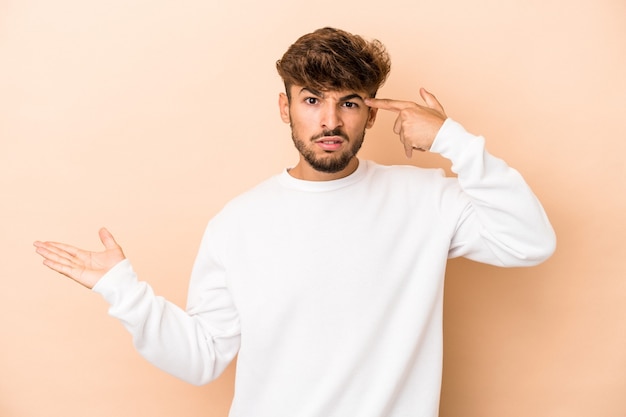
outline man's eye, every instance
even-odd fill
[[[342,104],[345,106],[343,107],[352,108],[358,108],[358,104],[353,102],[346,102]]]
[[[309,97],[305,99],[305,102],[308,104],[316,104],[318,101],[318,99],[313,97]]]

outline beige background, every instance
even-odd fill
[[[204,387],[189,386],[152,367],[137,355],[121,325],[110,318],[100,297],[42,267],[30,244],[37,239],[61,240],[97,250],[97,229],[104,224],[114,233],[139,272],[161,294],[184,306],[188,276],[206,222],[232,197],[297,160],[286,127],[278,118],[277,97],[282,88],[273,64],[299,35],[330,24],[384,41],[393,57],[392,75],[378,96],[417,100],[420,85],[436,93],[450,116],[487,138],[489,149],[519,169],[544,203],[559,236],[558,252],[546,263],[533,269],[499,269],[457,260],[451,262],[446,284],[445,365],[441,413],[442,417],[584,417],[626,417],[626,219],[626,115],[626,3],[622,0],[351,1],[321,0],[316,2],[242,1],[168,1],[0,0],[0,417],[226,416],[232,391],[232,367],[219,381]],[[362,155],[384,163],[406,163],[400,144],[391,133],[392,115],[382,115],[368,136]],[[420,155],[409,163],[448,167],[447,163],[434,155]]]

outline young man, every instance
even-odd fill
[[[193,384],[204,384],[216,378],[238,353],[235,393],[230,415],[234,417],[346,417],[435,417],[438,411],[442,367],[442,312],[444,271],[448,257],[463,256],[481,262],[504,266],[532,266],[548,258],[555,248],[555,235],[540,204],[517,171],[485,151],[483,138],[471,135],[447,116],[435,97],[423,89],[419,92],[425,104],[373,98],[389,72],[389,59],[382,44],[326,27],[300,38],[276,64],[287,90],[279,98],[280,117],[292,127],[292,139],[301,156],[297,164],[231,201],[207,226],[192,274],[186,311],[154,295],[149,285],[139,281],[112,235],[103,228],[99,233],[106,250],[96,254],[56,242],[34,243],[47,266],[100,293],[110,304],[110,314],[120,319],[133,336],[136,349],[153,364]],[[436,152],[451,160],[458,178],[445,178],[440,171],[406,166],[383,166],[356,158],[366,130],[373,125],[379,109],[397,112],[395,127],[408,157],[415,150]]]

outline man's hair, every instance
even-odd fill
[[[290,86],[298,85],[320,91],[346,90],[363,91],[374,97],[377,91],[385,81],[390,70],[390,58],[383,44],[379,40],[366,41],[362,37],[334,28],[326,27],[300,37],[295,43],[291,45],[281,59],[276,62],[277,69],[284,82],[287,94],[290,98]]]

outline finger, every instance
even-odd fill
[[[415,106],[415,103],[408,101],[403,101],[390,99],[386,99],[366,98],[365,103],[367,106],[396,112],[399,112],[407,108]]]
[[[400,139],[404,146],[405,153],[406,157],[410,159],[412,157],[413,147],[409,140],[408,140],[402,135],[401,134]]]
[[[425,89],[424,88],[420,88],[420,95],[428,107],[437,111],[443,114],[445,114],[444,110],[442,106],[433,94],[432,94]]]
[[[398,116],[395,121],[394,123],[393,130],[394,133],[400,135],[402,130],[402,120],[401,116]]]
[[[71,258],[77,258],[80,254],[80,249],[74,247],[63,243],[55,242],[35,242],[35,246],[38,248],[37,253],[43,256],[42,252],[45,251],[45,253],[53,253],[59,256],[70,259]]]
[[[70,256],[74,257],[79,256],[80,249],[73,246],[58,242],[47,241],[49,242],[37,242],[40,246],[59,253],[62,252],[66,252]]]
[[[404,146],[405,150],[405,154],[408,159],[411,159],[412,157],[413,147],[409,144],[408,146],[405,142]]]
[[[74,262],[72,258],[68,258],[60,254],[47,249],[43,247],[37,248],[37,253],[39,254],[44,258],[43,263],[46,266],[56,271],[64,274],[70,276],[72,270],[77,266]]]
[[[67,251],[56,246],[57,244],[53,242],[35,242],[36,252],[43,257],[49,259],[53,257],[57,258],[61,258],[65,259],[69,261],[75,258],[75,255]]]
[[[80,271],[84,268],[82,264],[75,262],[76,258],[57,248],[46,243],[40,242],[34,242],[37,248],[36,252],[44,258],[43,263],[45,266],[59,273],[75,280],[80,275]]]
[[[44,259],[43,264],[54,271],[66,276],[76,281],[79,274],[78,269],[74,265],[56,262],[52,260],[48,259]]]
[[[119,247],[112,234],[105,228],[101,228],[99,231],[99,236],[101,241],[107,250],[108,249],[114,249]]]

